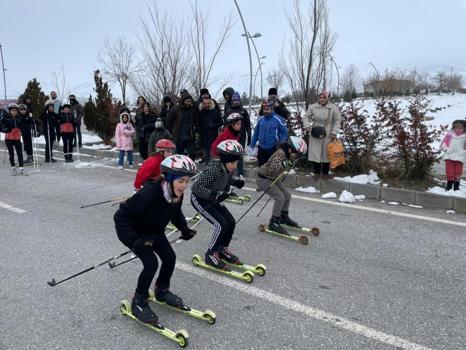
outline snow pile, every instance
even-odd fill
[[[104,149],[112,149],[112,146],[103,144],[93,144],[91,145],[84,145],[80,148],[87,149],[99,150]]]
[[[322,195],[322,198],[326,199],[337,198],[337,194],[334,192],[328,192],[330,193],[326,193]]]
[[[361,201],[363,201],[365,199],[365,195],[356,195],[354,196],[356,200]]]
[[[296,172],[295,169],[291,169],[288,173],[289,175],[293,175],[297,173]]]
[[[87,162],[78,162],[75,164],[75,168],[84,168],[95,167],[95,165],[91,163]]]
[[[334,177],[335,180],[349,182],[351,183],[364,184],[379,185],[381,181],[376,172],[372,170],[370,170],[368,175],[364,174],[358,175],[351,177],[352,176],[340,177]]]
[[[355,203],[356,201],[356,199],[352,193],[345,190],[343,190],[343,191],[338,199],[340,202],[349,203]]]
[[[314,187],[310,186],[311,187],[300,187],[296,188],[296,191],[304,192],[309,193],[317,193],[321,192]]]
[[[392,201],[387,203],[390,205],[396,205],[394,206],[401,204],[398,202]]]
[[[466,181],[461,180],[461,182],[459,191],[449,190],[451,191],[446,191],[444,187],[435,186],[431,188],[430,188],[425,192],[433,193],[438,195],[455,197],[459,197],[466,198]]]

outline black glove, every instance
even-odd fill
[[[218,191],[215,193],[214,200],[219,203],[223,201],[229,197],[230,195],[229,191],[228,193],[223,191]]]
[[[152,240],[145,238],[144,239],[140,238],[134,242],[132,249],[135,252],[140,251],[140,250],[145,248],[146,247],[152,247],[153,245],[153,240]]]
[[[181,232],[180,240],[181,239],[185,240],[187,241],[193,238],[197,233],[197,231],[189,228],[187,228]]]
[[[232,181],[232,185],[239,189],[243,188],[245,184],[245,182],[244,178],[237,178]]]

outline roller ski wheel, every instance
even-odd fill
[[[223,260],[226,264],[234,268],[241,270],[253,272],[254,274],[262,277],[265,276],[267,269],[266,271],[266,266],[262,264],[254,265],[249,265],[244,263],[236,264],[229,263],[228,261],[224,260]]]
[[[223,270],[219,269],[207,264],[202,258],[200,255],[194,255],[192,259],[192,262],[194,266],[202,267],[202,268],[226,275],[233,278],[241,280],[247,283],[252,283],[254,279],[254,273],[249,270],[247,270],[241,273],[237,271],[231,270]]]
[[[289,229],[305,233],[311,234],[314,236],[318,236],[320,233],[320,229],[317,227],[308,228],[306,227],[297,227],[289,226],[285,224],[282,224],[282,226],[284,226],[288,229]]]
[[[250,202],[252,198],[250,195],[246,195],[242,197],[243,201],[248,202]]]
[[[302,235],[303,236],[296,236],[288,234],[284,234],[268,229],[266,225],[260,223],[259,228],[259,232],[266,233],[268,233],[276,236],[282,238],[298,242],[304,245],[307,245],[309,241],[307,237]]]
[[[242,205],[244,204],[244,200],[240,197],[229,197],[224,201],[236,204]]]
[[[202,311],[194,309],[186,305],[182,305],[181,307],[175,307],[167,304],[167,303],[159,301],[155,298],[155,294],[153,290],[149,291],[149,296],[148,300],[154,303],[165,306],[168,308],[173,309],[186,315],[196,319],[203,320],[212,325],[216,323],[216,314],[212,310],[208,310]]]
[[[183,329],[179,330],[175,332],[165,327],[161,324],[156,322],[154,323],[151,322],[147,323],[141,321],[137,319],[131,310],[131,305],[130,301],[126,300],[122,300],[120,306],[120,313],[144,325],[150,329],[175,342],[181,347],[183,348],[188,345],[188,341],[189,335],[187,331]]]

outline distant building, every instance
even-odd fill
[[[0,109],[6,109],[7,107],[10,103],[17,103],[17,100],[15,99],[10,99],[4,100],[6,99],[0,99]]]
[[[364,84],[364,90],[365,94],[382,95],[386,95],[403,94],[413,89],[413,81],[406,79],[387,78],[380,80],[373,80],[369,82]]]

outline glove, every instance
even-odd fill
[[[239,189],[243,188],[245,184],[245,179],[243,178],[237,178],[232,181],[232,185]]]
[[[133,245],[132,250],[135,252],[140,251],[140,250],[145,248],[146,247],[152,247],[153,245],[153,240],[145,238],[144,239],[140,238],[138,239],[137,239]]]
[[[213,199],[217,202],[219,203],[223,201],[230,196],[230,195],[229,191],[228,193],[223,191],[217,191],[215,194]]]
[[[181,233],[180,239],[186,240],[187,241],[193,238],[197,233],[197,231],[189,228],[188,228],[181,232]]]

